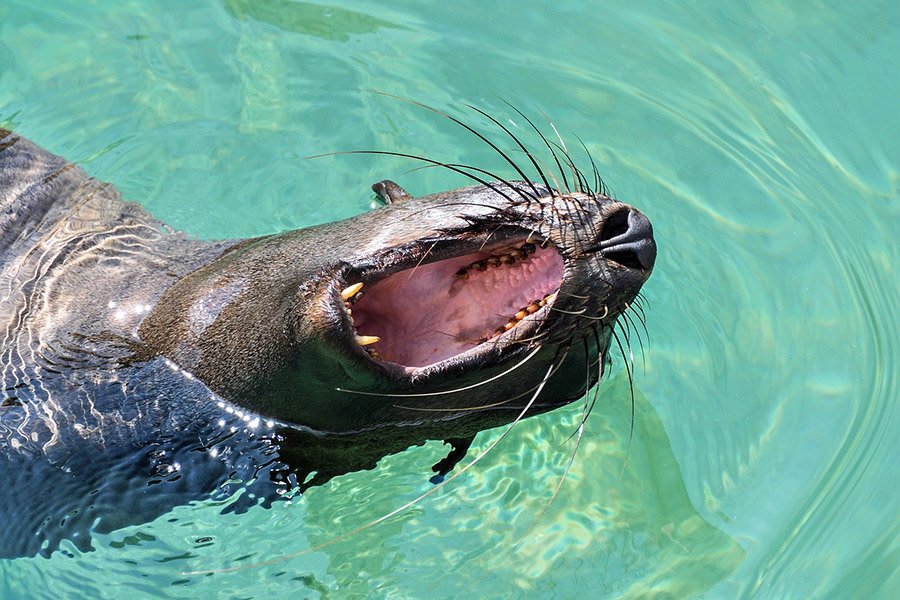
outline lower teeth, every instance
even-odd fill
[[[487,340],[508,331],[514,327],[527,316],[535,313],[542,307],[543,307],[555,296],[556,292],[545,296],[541,299],[532,301],[532,303],[516,312],[514,316],[505,324],[496,328],[493,333]]]

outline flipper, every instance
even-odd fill
[[[447,474],[464,458],[469,448],[474,440],[474,436],[464,438],[457,438],[444,440],[444,444],[450,444],[452,448],[445,458],[432,466],[432,471],[438,473],[429,479],[434,485],[442,482]]]

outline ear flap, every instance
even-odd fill
[[[413,197],[400,186],[391,180],[382,180],[372,185],[372,189],[378,197],[380,201],[386,205],[407,200]]]

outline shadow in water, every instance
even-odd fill
[[[345,8],[284,0],[224,0],[223,5],[228,13],[240,20],[249,18],[261,22],[267,23],[285,31],[318,37],[329,41],[342,42],[348,41],[352,35],[376,33],[381,28],[398,28],[394,24],[357,11],[353,11]]]

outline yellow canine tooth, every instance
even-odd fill
[[[376,336],[364,335],[355,335],[355,341],[361,346],[365,346],[369,345],[374,344],[380,341],[380,337]]]
[[[361,282],[349,286],[341,292],[341,296],[344,301],[347,301],[351,298],[358,292],[361,290],[364,284]]]

